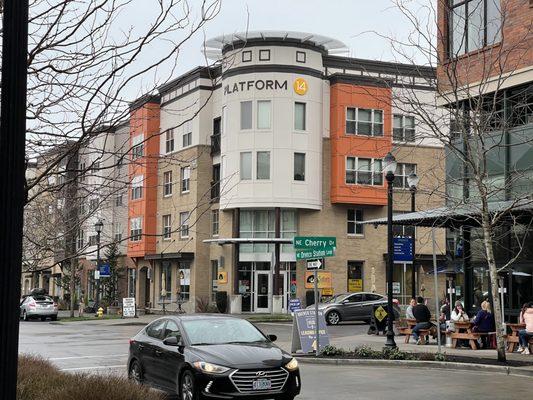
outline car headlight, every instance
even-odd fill
[[[200,361],[193,363],[194,367],[199,370],[206,373],[211,374],[222,374],[228,371],[229,371],[230,368],[225,367],[210,363],[201,361]]]
[[[290,371],[294,371],[294,370],[298,369],[298,361],[294,358],[292,358],[290,362],[285,365],[285,368]]]

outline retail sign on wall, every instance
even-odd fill
[[[408,237],[395,237],[393,242],[394,246],[394,262],[405,263],[413,263],[413,239]]]
[[[318,271],[318,289],[325,289],[332,288],[332,273],[329,271]],[[314,288],[314,271],[306,272],[305,279],[305,288],[310,289]]]
[[[258,79],[256,80],[240,81],[228,84],[224,86],[224,95],[229,95],[234,93],[245,92],[253,90],[260,91],[285,91],[289,90],[289,85],[288,80],[268,79]],[[301,96],[305,95],[308,90],[308,84],[306,80],[302,78],[297,78],[292,85],[295,93]]]
[[[296,94],[301,95],[301,96],[306,94],[308,89],[308,85],[305,79],[301,78],[297,78],[294,82],[293,87]]]
[[[363,280],[361,279],[348,279],[348,291],[351,292],[362,292],[363,290]]]

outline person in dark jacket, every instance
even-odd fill
[[[495,332],[495,321],[494,316],[491,311],[490,303],[487,301],[483,301],[481,304],[481,310],[477,313],[476,317],[472,321],[474,325],[473,331],[481,333]],[[487,348],[488,346],[487,336],[481,336],[481,342],[482,348]]]
[[[419,296],[417,299],[417,305],[413,307],[413,314],[417,322],[412,331],[413,337],[418,345],[427,343],[424,339],[419,336],[420,329],[429,329],[432,325],[430,321],[431,318],[431,314],[428,308],[424,303],[424,299]]]

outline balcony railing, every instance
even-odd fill
[[[212,156],[218,154],[220,154],[221,139],[221,135],[219,134],[214,134],[216,135],[211,135],[211,154]]]

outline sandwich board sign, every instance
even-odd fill
[[[292,339],[291,352],[295,353],[300,350],[304,353],[316,352],[316,317],[314,308],[309,310],[295,310],[294,314],[292,332]],[[318,317],[319,327],[318,325],[319,337],[319,351],[329,344],[329,338],[323,311],[319,310]]]
[[[132,318],[136,316],[136,311],[135,298],[131,297],[133,298],[123,298],[122,301],[122,316],[125,318]]]

